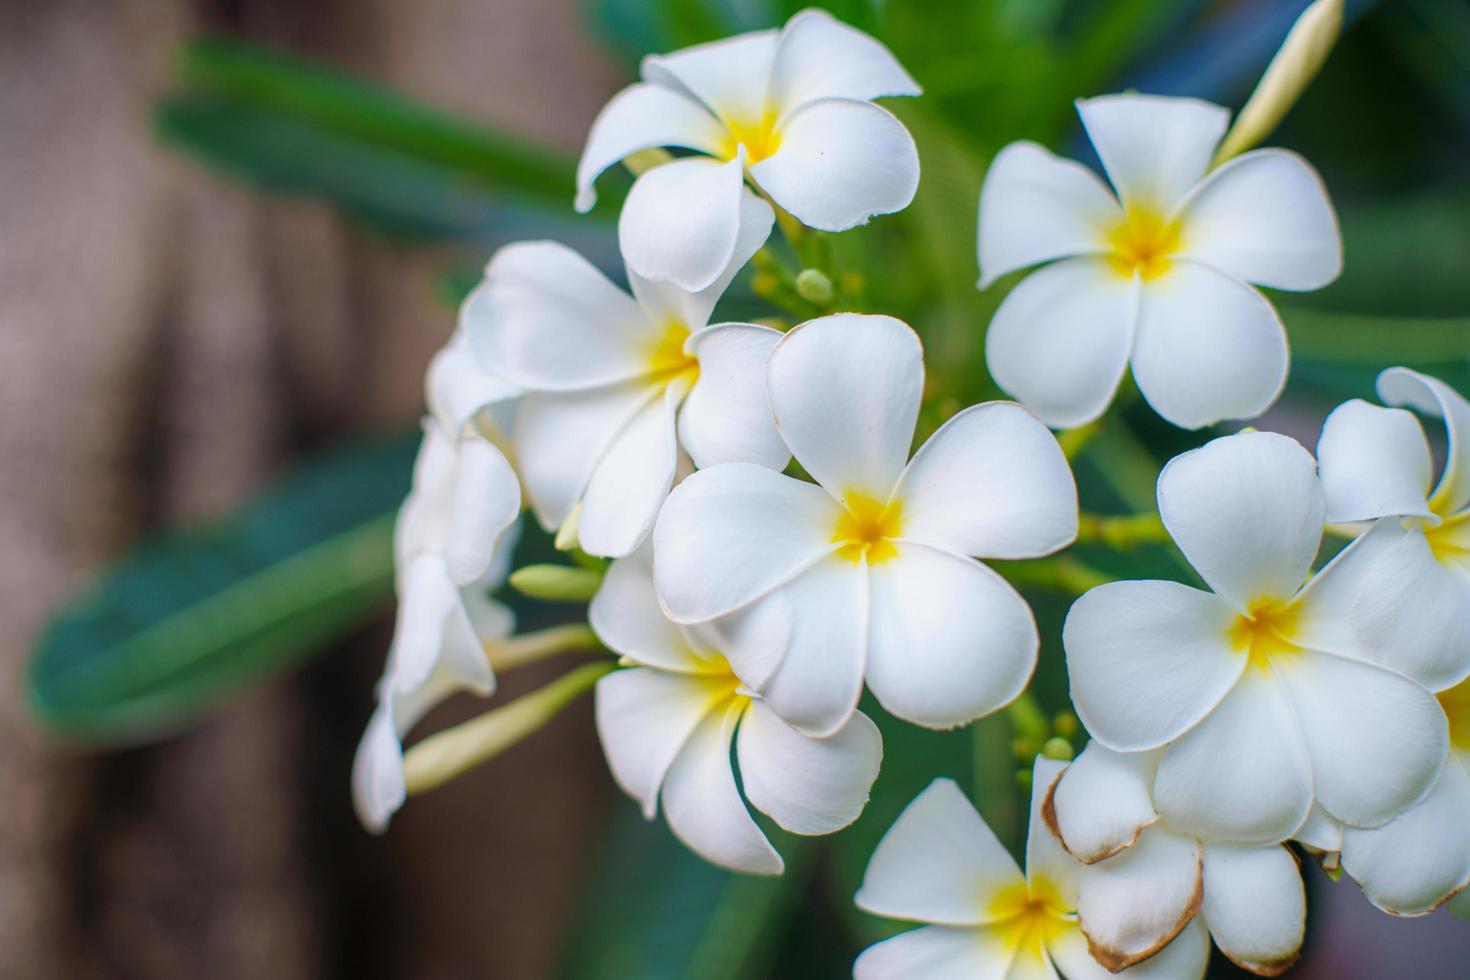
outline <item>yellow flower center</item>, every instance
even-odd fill
[[[1446,517],[1439,525],[1424,527],[1424,532],[1432,553],[1442,564],[1470,566],[1470,515],[1460,514]]]
[[[691,332],[684,324],[676,320],[670,320],[650,348],[647,357],[648,374],[658,379],[671,382],[681,375],[689,374],[691,383],[698,378],[699,361],[685,352],[685,344]]]
[[[902,531],[902,505],[896,500],[885,503],[865,494],[850,492],[845,495],[845,508],[838,517],[831,541],[841,543],[836,555],[856,564],[866,559],[869,564],[874,564],[896,557],[898,550],[892,539],[896,538]]]
[[[1044,878],[1036,878],[1027,883],[1017,883],[1001,891],[989,905],[987,916],[1005,938],[1007,948],[1016,950],[1022,955],[1044,956],[1045,945],[1055,938],[1057,933],[1074,923],[1071,912],[1062,902],[1059,890]]]
[[[746,695],[738,693],[743,684],[722,654],[715,652],[695,653],[701,662],[696,677],[704,687],[710,710],[738,708],[742,710],[750,704],[750,698]]]
[[[1131,277],[1136,273],[1144,280],[1154,279],[1167,272],[1171,264],[1171,258],[1181,248],[1181,230],[1178,222],[1168,221],[1154,210],[1130,206],[1121,222],[1107,233],[1105,241],[1110,253],[1108,257],[1111,265],[1122,276]]]
[[[722,155],[726,160],[735,158],[739,146],[744,144],[748,166],[756,164],[776,153],[781,144],[781,136],[776,127],[777,117],[773,110],[767,109],[758,120],[738,119],[724,119],[728,133]]]
[[[1440,692],[1436,696],[1448,719],[1451,745],[1456,749],[1463,752],[1470,752],[1470,679],[1450,689]]]
[[[1233,647],[1248,658],[1248,666],[1266,670],[1273,658],[1294,654],[1302,649],[1293,640],[1299,628],[1300,610],[1295,605],[1271,600],[1259,600],[1250,604],[1246,614],[1237,616],[1229,628],[1227,635]]]

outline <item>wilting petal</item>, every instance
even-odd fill
[[[1218,597],[1176,583],[1157,581],[1125,581],[1098,586],[1079,598],[1069,612],[1062,632],[1074,703],[1083,722],[1097,740],[1117,751],[1149,750],[1181,736],[1219,704],[1240,677],[1245,660],[1231,648],[1226,634],[1236,614]]]
[[[786,722],[807,734],[822,737],[837,730],[851,719],[861,694],[869,644],[869,611],[868,578],[862,568],[842,558],[829,557],[803,572],[795,580],[762,601],[761,605],[778,604],[788,609],[790,628],[788,643],[779,664],[757,685],[766,701]]]
[[[995,572],[979,562],[906,541],[893,558],[870,565],[871,627],[867,679],[870,690],[890,714],[915,724],[938,729],[957,726],[993,712],[1013,700],[1025,688],[1036,665],[1039,641],[1035,621],[1025,600]]]
[[[1201,722],[1164,750],[1153,786],[1153,802],[1170,827],[1208,839],[1249,842],[1272,843],[1289,838],[1305,821],[1313,799],[1312,767],[1303,738],[1281,683],[1265,668],[1249,667],[1227,697]]]
[[[648,372],[648,357],[659,337],[631,296],[616,287],[581,255],[558,242],[518,242],[498,250],[487,266],[484,282],[467,300],[461,312],[462,323],[480,362],[518,386],[539,391],[575,391],[639,377]]]
[[[1229,113],[1223,108],[1196,99],[1126,94],[1079,100],[1076,107],[1111,182],[1126,206],[1144,207],[1166,215],[1205,174],[1228,121]]]
[[[1173,459],[1164,468],[1157,483],[1160,514],[1173,540],[1212,589],[1244,613],[1253,601],[1264,599],[1283,601],[1294,595],[1307,578],[1321,538],[1326,506],[1311,455],[1292,439],[1274,433],[1252,432],[1223,437]]]
[[[467,434],[459,439],[457,470],[450,524],[450,534],[446,543],[445,557],[450,578],[458,586],[468,586],[484,579],[491,570],[500,538],[519,515],[521,505],[520,482],[502,452],[478,434]]]
[[[674,834],[690,848],[713,863],[732,870],[755,874],[781,874],[784,864],[751,817],[737,789],[730,758],[731,744],[742,708],[734,704],[722,713],[709,714],[685,743],[663,780],[662,801],[667,821]]]
[[[1281,149],[1264,149],[1241,154],[1210,173],[1182,206],[1179,219],[1183,227],[1183,256],[1200,261],[1236,278],[1267,287],[1291,290],[1316,290],[1337,279],[1342,267],[1342,243],[1333,209],[1320,176],[1302,157]]]
[[[1381,373],[1377,382],[1379,396],[1386,403],[1411,407],[1425,414],[1444,418],[1448,447],[1445,469],[1431,499],[1441,514],[1456,513],[1470,504],[1470,405],[1463,396],[1438,379],[1404,368],[1390,368]]]
[[[1038,755],[1033,763],[1029,814],[1025,852],[1027,878],[1034,892],[1038,884],[1044,883],[1054,889],[1056,897],[1067,909],[1075,908],[1077,880],[1083,866],[1064,849],[1044,817],[1054,786],[1068,764]]]
[[[1326,654],[1304,651],[1275,661],[1275,669],[1285,683],[1306,740],[1313,767],[1316,798],[1330,814],[1355,827],[1381,825],[1423,797],[1438,776],[1449,748],[1445,717],[1433,695],[1401,675],[1375,665]]]
[[[1133,340],[1139,288],[1135,281],[1118,276],[1103,259],[1083,258],[1062,261],[1034,272],[1007,294],[986,333],[986,362],[997,383],[1053,428],[1073,428],[1101,416],[1110,402],[1126,367]]]
[[[723,164],[704,157],[677,159],[646,172],[636,180],[624,204],[619,221],[619,245],[630,272],[654,281],[667,280],[693,293],[711,287],[729,267],[739,241],[744,198],[742,161],[738,158]]]
[[[1091,864],[1109,857],[1132,845],[1143,831],[1158,820],[1150,795],[1158,758],[1158,752],[1118,753],[1094,739],[1066,768],[1054,787],[1044,816],[1071,855],[1080,861]]]
[[[682,630],[667,619],[659,606],[652,579],[651,548],[645,546],[630,556],[612,561],[588,610],[589,624],[602,642],[618,654],[665,671],[699,672],[705,664],[691,648]]]
[[[991,558],[1033,558],[1052,553],[1075,540],[1078,522],[1076,486],[1071,470],[1055,438],[1034,416],[1015,404],[994,402],[970,407],[953,416],[919,449],[903,474],[895,498],[903,501],[902,537],[957,554]]]
[[[778,31],[762,30],[697,45],[667,54],[646,56],[641,63],[641,75],[646,81],[693,95],[722,119],[750,124],[760,119],[764,111],[768,81],[776,48]]]
[[[1104,230],[1121,221],[1124,215],[1116,199],[1090,169],[1073,161],[1062,159],[1034,142],[1024,141],[1009,144],[993,159],[981,191],[978,233],[978,250],[981,275],[979,285],[982,290],[1007,273],[1053,259],[1104,252]]]
[[[1116,976],[1128,980],[1203,980],[1209,959],[1210,946],[1209,933],[1198,916],[1157,954],[1115,975],[1093,958],[1083,933],[1076,927],[1059,930],[1048,943],[1047,950],[1052,960],[1067,980],[1113,980]]]
[[[913,330],[899,320],[878,315],[837,314],[806,322],[786,334],[772,352],[768,366],[769,398],[782,436],[798,461],[823,487],[841,500],[853,491],[884,502],[891,493],[908,457],[924,383],[922,345]]]
[[[592,555],[618,557],[631,553],[645,540],[674,481],[678,452],[675,427],[677,407],[687,389],[682,381],[669,385],[660,396],[643,407],[611,444],[593,472],[585,492],[577,530],[581,547]]]
[[[1135,380],[1149,404],[1167,421],[1182,428],[1195,429],[1226,419],[1254,418],[1275,402],[1286,380],[1289,357],[1285,333],[1273,306],[1256,290],[1205,265],[1178,260],[1164,276],[1143,284],[1132,361]]]
[[[1342,867],[1357,881],[1374,904],[1392,914],[1414,916],[1428,913],[1470,882],[1470,829],[1465,820],[1470,811],[1470,774],[1464,752],[1453,752],[1434,788],[1424,800],[1381,827],[1370,829],[1344,828],[1342,843]]]
[[[920,168],[916,147],[906,128],[888,111],[869,102],[832,98],[807,104],[780,121],[778,150],[749,168],[752,178],[774,201],[809,227],[832,232],[846,230],[866,222],[870,217],[900,211],[911,202],[918,185]]]
[[[581,498],[594,470],[610,446],[638,413],[658,397],[657,389],[634,384],[563,395],[525,395],[516,419],[515,450],[519,471],[537,518],[544,530],[555,532],[566,519],[575,503]]]
[[[1431,517],[1427,502],[1431,478],[1429,449],[1421,426],[1412,414],[1402,409],[1382,408],[1355,398],[1337,407],[1326,419],[1316,454],[1327,503],[1327,520],[1334,523],[1370,520],[1389,515]]]
[[[920,88],[888,49],[871,36],[839,21],[823,10],[808,9],[793,16],[782,29],[772,64],[767,97],[772,108],[781,114],[813,100],[834,97],[867,100],[888,96],[912,96],[921,94]]]
[[[710,686],[700,677],[647,668],[617,670],[597,682],[595,698],[595,715],[598,732],[612,775],[622,789],[639,802],[646,818],[652,819],[657,810],[659,790],[671,765],[715,704]]]
[[[713,326],[691,335],[687,348],[700,362],[700,374],[679,416],[679,440],[699,468],[726,462],[751,462],[779,471],[789,462],[790,453],[777,430],[766,388],[766,366],[771,350],[783,335],[776,330],[752,324],[732,323]]]
[[[869,947],[858,957],[853,968],[854,980],[909,980],[920,976],[928,980],[1007,980],[1015,949],[1004,928],[959,928],[935,925],[909,931]]]
[[[954,925],[977,925],[996,920],[997,913],[990,909],[997,896],[1008,890],[1024,886],[1024,877],[1013,859],[956,784],[950,779],[936,779],[907,807],[879,843],[867,867],[861,887],[854,899],[858,907],[875,914],[903,919]]]
[[[677,623],[702,623],[734,611],[774,590],[837,549],[832,538],[839,513],[837,505],[817,487],[752,464],[733,463],[702,470],[685,479],[670,494],[661,511],[654,532],[656,586],[665,609]]]
[[[594,182],[603,171],[635,152],[656,147],[672,146],[689,148],[710,154],[720,154],[727,139],[725,127],[698,102],[684,94],[665,87],[644,83],[635,83],[618,92],[603,108],[593,122],[577,170],[576,210],[586,213],[596,202]]]
[[[743,787],[749,802],[790,832],[807,835],[829,834],[848,825],[861,814],[882,761],[882,743],[877,727],[864,715],[856,712],[842,729],[827,738],[817,739],[801,734],[781,720],[768,706],[758,701],[752,703],[740,726],[736,746]]]
[[[1211,843],[1204,847],[1204,899],[1201,912],[1217,945],[1234,963],[1261,975],[1274,976],[1284,972],[1298,959],[1305,931],[1306,898],[1297,859],[1285,846],[1247,847]]]
[[[1199,908],[1203,896],[1199,845],[1193,838],[1178,835],[1160,826],[1145,830],[1134,845],[1108,859],[1086,867],[1078,883],[1078,919],[1095,959],[1113,971],[1141,962],[1164,948],[1189,922]]]

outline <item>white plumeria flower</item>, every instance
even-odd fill
[[[1251,431],[1217,439],[1168,463],[1158,481],[1158,503],[1164,525],[1211,592],[1163,581],[1118,581],[1089,590],[1071,608],[1063,632],[1074,704],[1095,739],[1117,752],[1164,747],[1152,789],[1152,803],[1172,826],[1215,840],[1264,843],[1289,839],[1308,818],[1314,799],[1332,817],[1355,826],[1381,825],[1421,798],[1434,782],[1449,749],[1445,720],[1431,693],[1397,672],[1360,659],[1354,644],[1338,645],[1350,613],[1331,581],[1356,550],[1351,547],[1308,580],[1323,530],[1324,496],[1311,455],[1289,437]]]
[[[426,401],[429,412],[447,432],[459,433],[472,423],[474,431],[487,439],[513,461],[512,435],[520,391],[506,379],[487,370],[475,353],[465,329],[459,328],[431,360],[426,373]]]
[[[596,726],[614,778],[652,820],[661,804],[672,832],[705,860],[733,870],[759,874],[781,874],[784,862],[746,810],[730,761],[733,741],[745,798],[789,832],[806,835],[829,834],[849,824],[860,815],[881,765],[882,745],[877,727],[860,712],[830,738],[814,739],[791,729],[735,675],[711,633],[672,624],[661,612],[653,586],[648,548],[613,562],[590,608],[590,624],[601,640],[632,665],[601,678],[595,689]]]
[[[770,401],[782,438],[816,485],[753,465],[729,464],[695,472],[672,492],[654,528],[656,584],[665,609],[677,623],[701,623],[739,612],[728,651],[738,672],[788,723],[817,736],[838,729],[854,710],[865,680],[881,704],[895,716],[933,728],[954,727],[998,709],[1024,690],[1036,662],[1039,635],[1028,604],[998,574],[974,558],[1030,558],[1054,552],[1074,539],[1078,523],[1075,482],[1053,434],[1020,406],[999,402],[973,406],[952,417],[906,464],[925,382],[921,343],[910,327],[890,317],[838,313],[802,324],[786,334],[771,353],[767,374]]]
[[[1306,896],[1297,860],[1285,845],[1247,845],[1211,840],[1173,827],[1156,812],[1149,794],[1160,752],[1117,753],[1094,741],[1065,769],[1053,785],[1042,812],[1061,845],[1086,865],[1077,884],[1078,922],[1095,957],[1117,970],[1153,956],[1192,920],[1202,923],[1223,953],[1238,966],[1264,976],[1280,976],[1298,959],[1305,932]]]
[[[1065,853],[1042,820],[1041,805],[1062,764],[1039,757],[1035,764],[1025,874],[952,780],[937,779],[907,807],[876,848],[854,901],[861,908],[874,914],[931,924],[874,945],[863,952],[854,965],[854,980],[977,980],[1055,980],[1058,972],[1068,980],[1105,980],[1115,975],[1092,956],[1076,915],[1083,866]],[[1203,977],[1208,957],[1208,941],[1199,925],[1186,922],[1150,959],[1120,974],[1125,978],[1180,980]]]
[[[1403,408],[1385,408],[1354,399],[1336,408],[1325,423],[1318,450],[1329,523],[1377,522],[1358,545],[1355,580],[1341,587],[1352,590],[1355,634],[1373,658],[1416,679],[1432,690],[1445,690],[1470,675],[1470,402],[1437,379],[1403,368],[1390,368],[1380,375],[1377,388],[1384,402],[1444,418],[1449,448],[1443,472],[1432,492],[1430,452],[1420,421]]]
[[[577,210],[586,211],[595,203],[594,181],[601,172],[636,151],[665,146],[689,149],[699,154],[659,166],[639,177],[624,205],[619,223],[620,245],[631,269],[648,279],[669,280],[693,291],[708,287],[730,263],[738,238],[741,189],[747,177],[780,206],[810,227],[833,232],[853,228],[875,215],[900,211],[913,199],[920,168],[913,140],[898,119],[870,101],[883,96],[918,95],[919,87],[880,42],[816,9],[797,13],[782,29],[753,32],[643,60],[640,81],[616,94],[594,122],[578,168]]]
[[[519,243],[502,248],[488,264],[485,282],[466,303],[463,321],[481,361],[525,391],[515,418],[514,453],[534,511],[545,529],[557,530],[577,508],[580,545],[591,554],[616,557],[631,553],[646,537],[686,452],[697,466],[740,460],[780,470],[789,458],[774,428],[763,387],[765,359],[781,333],[750,323],[707,324],[719,296],[768,234],[772,219],[769,207],[746,191],[741,243],[718,280],[704,292],[690,293],[666,283],[652,283],[629,270],[633,296],[621,291],[574,251],[552,242]]]
[[[999,308],[986,336],[987,365],[998,383],[1053,427],[1075,427],[1103,414],[1129,363],[1141,393],[1161,416],[1178,427],[1197,428],[1224,419],[1254,417],[1275,401],[1287,376],[1288,348],[1282,325],[1271,304],[1249,284],[1287,290],[1315,290],[1336,279],[1341,267],[1341,245],[1335,215],[1318,174],[1299,156],[1277,148],[1247,152],[1209,172],[1210,162],[1226,129],[1228,111],[1197,99],[1117,94],[1077,102],[1079,113],[1117,196],[1088,169],[1029,142],[1013,143],[995,157],[981,193],[978,238],[982,289],[1009,272],[1051,262],[1019,283]]]
[[[520,506],[519,481],[506,458],[481,431],[476,417],[514,395],[514,389],[479,378],[465,364],[463,342],[453,341],[429,368],[428,399],[435,412],[423,420],[424,436],[415,464],[412,487],[399,512],[395,528],[394,553],[398,607],[393,640],[378,694],[378,703],[358,750],[353,772],[354,802],[362,823],[380,833],[405,799],[401,740],[428,711],[458,690],[489,696],[496,681],[485,651],[486,641],[506,638],[515,629],[513,612],[484,594],[507,576]]]

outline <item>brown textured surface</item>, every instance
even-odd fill
[[[327,59],[476,117],[573,148],[616,80],[585,37],[573,3],[466,0],[335,2],[143,0],[126,3],[0,3],[0,417],[0,615],[7,624],[0,703],[0,977],[537,977],[546,973],[580,857],[575,843],[598,813],[606,790],[585,706],[502,762],[413,806],[383,840],[366,837],[350,817],[347,771],[387,637],[381,627],[293,679],[242,696],[203,727],[161,745],[102,756],[48,743],[31,729],[18,693],[28,645],[54,603],[144,528],[213,514],[234,504],[301,450],[356,430],[407,426],[419,411],[421,368],[453,322],[435,292],[441,256],[361,235],[313,203],[270,201],[217,179],[153,146],[147,120],[176,41],[205,29],[228,30]]]

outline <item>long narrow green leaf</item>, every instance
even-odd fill
[[[1449,318],[1387,317],[1325,312],[1313,309],[1282,307],[1280,312],[1287,328],[1295,358],[1325,363],[1366,365],[1382,367],[1400,363],[1428,366],[1447,363],[1461,364],[1470,359],[1470,317]]]
[[[335,452],[297,471],[232,518],[210,527],[164,535],[145,543],[58,614],[34,651],[26,683],[33,714],[47,727],[67,736],[110,741],[143,739],[186,722],[227,693],[278,670],[342,635],[384,604],[391,592],[393,515],[408,487],[416,439],[367,442]]]

